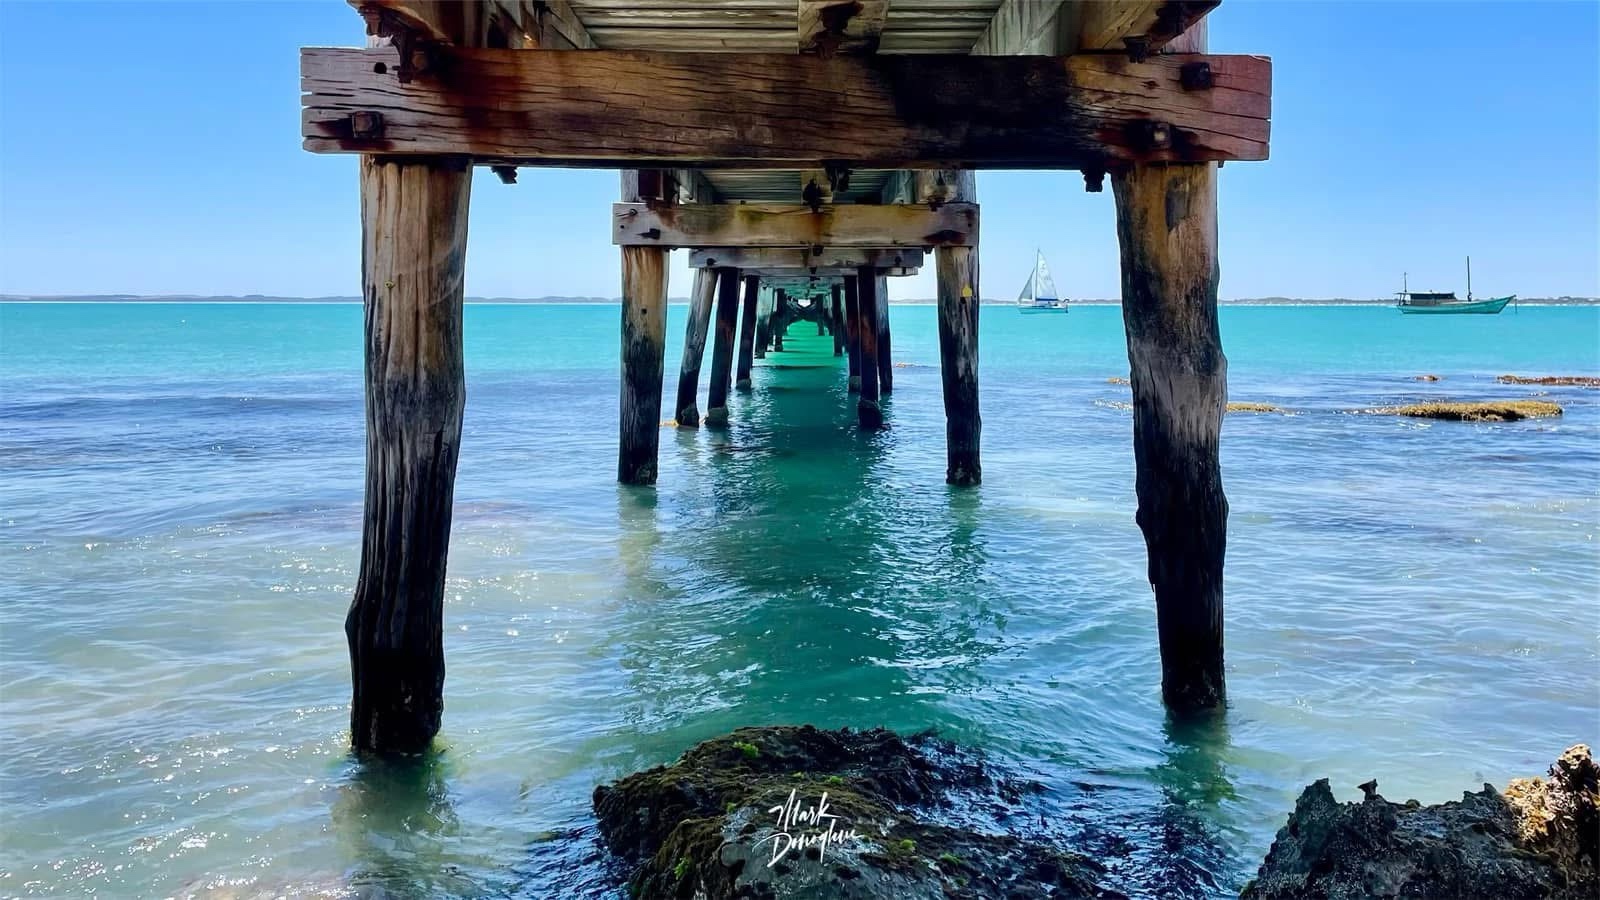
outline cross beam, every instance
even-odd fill
[[[765,279],[784,278],[819,278],[823,279],[838,278],[857,275],[860,269],[831,267],[827,268],[791,268],[787,267],[771,268],[739,268],[741,275],[754,275]],[[877,273],[889,277],[900,277],[916,275],[920,270],[916,268],[898,267],[878,268]]]
[[[667,53],[630,51],[534,52],[440,46],[401,83],[394,49],[302,49],[303,133],[306,149],[316,152],[465,156],[479,163],[605,167],[810,168],[828,160],[858,168],[1022,168],[1103,170],[1134,162],[1186,162],[1266,159],[1268,150],[1271,62],[1255,56],[1161,55],[1136,64],[1123,55],[1025,56],[924,55],[838,56]]]
[[[638,203],[618,203],[613,206],[613,243],[623,246],[687,247],[803,248],[820,246],[838,248],[930,247],[976,245],[978,236],[978,204],[949,202],[935,209],[922,206],[828,205],[815,212],[808,206],[796,204],[721,204],[672,207]]]
[[[742,269],[838,269],[850,274],[863,267],[886,269],[900,268],[916,270],[923,266],[925,257],[921,249],[902,248],[880,249],[849,249],[827,248],[817,252],[812,246],[798,249],[720,247],[692,249],[689,256],[689,267],[697,268],[732,267]]]

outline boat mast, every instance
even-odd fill
[[[1467,282],[1467,299],[1469,302],[1472,300],[1471,279],[1470,256],[1466,256]]]

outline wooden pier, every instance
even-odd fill
[[[1206,0],[349,0],[367,22],[366,48],[301,50],[304,146],[312,152],[360,154],[368,437],[365,522],[360,576],[347,624],[354,680],[353,741],[358,752],[420,752],[439,730],[443,702],[442,597],[465,384],[461,309],[471,166],[489,166],[509,184],[520,166],[587,166],[623,171],[610,239],[621,250],[621,392],[617,476],[626,485],[655,483],[662,416],[669,251],[687,248],[695,277],[672,416],[681,427],[726,425],[730,391],[751,389],[752,360],[782,349],[785,332],[802,320],[833,336],[864,430],[885,427],[882,396],[894,390],[886,278],[916,273],[934,253],[949,484],[964,488],[981,482],[977,169],[1081,170],[1090,192],[1110,178],[1117,211],[1132,388],[1138,508],[1156,600],[1165,701],[1180,713],[1223,702],[1222,576],[1227,510],[1217,458],[1227,376],[1217,325],[1217,169],[1222,162],[1268,158],[1271,63],[1263,57],[1206,55]],[[712,353],[704,418],[697,401],[707,341]]]

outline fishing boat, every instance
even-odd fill
[[[1399,299],[1397,306],[1404,314],[1498,314],[1510,303],[1516,299],[1515,295],[1474,301],[1471,291],[1471,280],[1470,257],[1467,257],[1467,298],[1463,300],[1457,298],[1454,292],[1410,292],[1403,274],[1403,289],[1398,294]]]
[[[1041,250],[1036,250],[1036,264],[1017,300],[1018,309],[1024,313],[1049,312],[1067,313],[1069,305],[1065,299],[1060,298]]]

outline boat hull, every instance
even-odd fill
[[[1019,311],[1025,314],[1041,314],[1045,313],[1056,314],[1063,314],[1068,312],[1068,307],[1064,306],[1044,307],[1019,306]]]
[[[1449,303],[1443,303],[1436,305],[1421,305],[1403,304],[1398,307],[1403,314],[1479,314],[1490,315],[1500,313],[1516,296],[1511,296],[1486,300]]]

